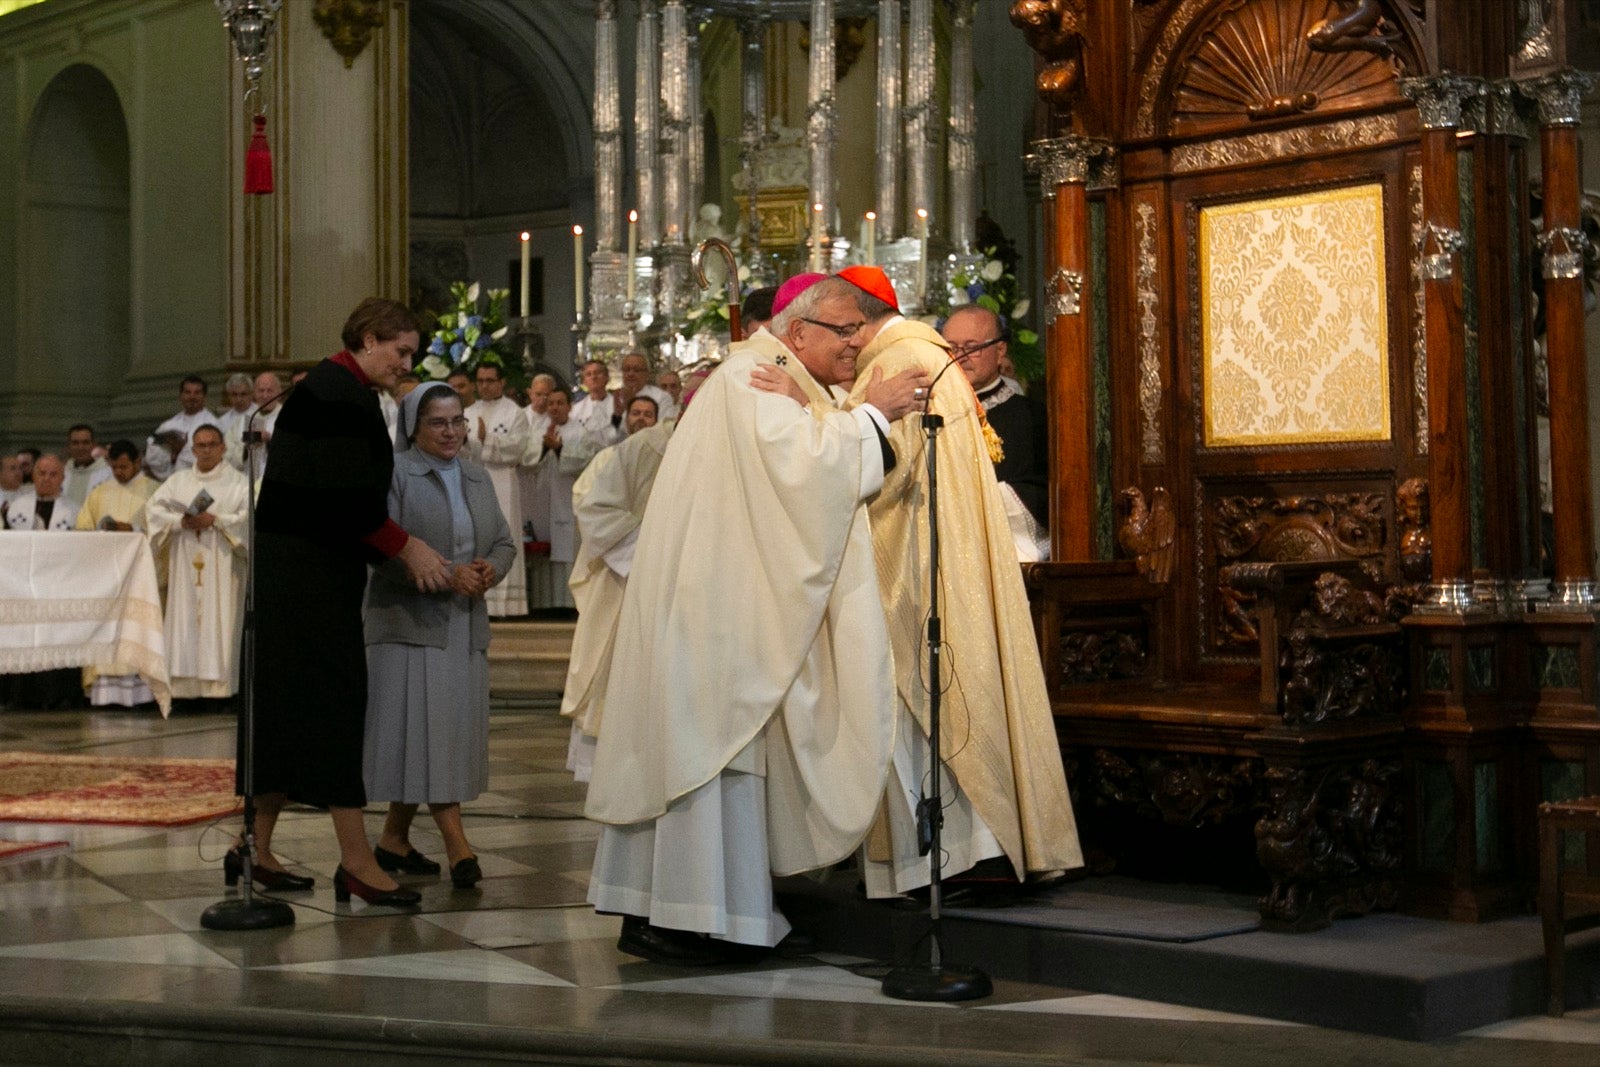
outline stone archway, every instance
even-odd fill
[[[19,330],[16,424],[12,434],[55,446],[69,423],[103,416],[128,373],[131,324],[130,154],[127,122],[115,89],[103,73],[87,64],[74,64],[56,74],[36,103],[25,145],[20,221]],[[103,440],[121,428],[96,424]]]

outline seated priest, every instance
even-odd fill
[[[17,531],[71,531],[75,528],[77,506],[63,495],[65,476],[65,464],[59,456],[45,452],[33,465],[33,485],[19,492],[6,508],[6,529]]]
[[[146,524],[159,567],[164,562],[167,575],[165,634],[172,691],[174,698],[224,700],[237,692],[244,586],[246,577],[248,480],[225,461],[225,438],[217,426],[206,424],[196,427],[191,442],[195,467],[176,470],[157,490],[146,505]]]
[[[927,376],[919,371],[861,381],[863,403],[852,413],[837,409],[828,388],[854,378],[862,324],[848,283],[814,274],[787,282],[771,330],[737,346],[698,393],[667,448],[638,534],[606,682],[587,712],[599,722],[586,816],[602,823],[588,898],[598,911],[625,915],[619,950],[659,962],[694,966],[725,961],[742,946],[774,947],[791,929],[775,905],[771,877],[831,866],[858,848],[879,807],[894,731],[893,675],[864,502],[883,484],[889,423],[909,411]],[[753,376],[787,377],[807,399],[806,408],[753,389]]]
[[[945,662],[953,676],[943,686],[941,751],[945,760],[943,870],[954,875],[989,861],[978,873],[1012,881],[1056,874],[1083,862],[1025,591],[993,467],[999,447],[968,380],[951,361],[948,345],[930,326],[900,316],[888,278],[876,267],[850,267],[840,274],[856,286],[856,305],[866,324],[852,403],[867,400],[864,382],[919,369],[935,381],[925,410],[944,417],[938,452],[941,609]],[[869,896],[893,896],[929,883],[929,861],[918,849],[917,806],[930,775],[925,630],[929,609],[929,524],[925,434],[917,418],[896,422],[888,436],[897,460],[869,509],[880,587],[893,650],[900,721],[882,815],[866,843],[864,869]]]

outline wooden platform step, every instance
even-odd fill
[[[562,692],[576,623],[568,621],[496,621],[491,624],[491,640],[488,653],[491,695],[497,702],[535,700]]]

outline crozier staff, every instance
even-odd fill
[[[379,866],[365,835],[361,811],[366,802],[361,763],[368,682],[361,610],[368,564],[396,560],[420,590],[436,592],[449,587],[452,570],[440,554],[420,539],[411,538],[389,518],[386,504],[395,458],[374,388],[388,389],[409,367],[419,344],[418,325],[405,305],[373,296],[356,307],[341,331],[345,349],[317,365],[285,400],[275,430],[257,510],[257,621],[255,779],[257,806],[255,879],[270,890],[310,889],[313,879],[288,873],[271,850],[271,834],[286,799],[329,808],[342,857],[334,885],[339,899],[354,893],[371,903],[415,904],[419,895],[402,889]],[[236,878],[240,857],[230,852],[226,871]]]

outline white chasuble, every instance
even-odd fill
[[[488,614],[493,617],[520,616],[528,613],[523,545],[522,508],[518,469],[524,458],[530,428],[526,413],[512,400],[502,397],[491,401],[480,400],[465,409],[467,454],[482,463],[487,470],[503,515],[506,519],[516,551],[509,571],[485,596]],[[480,424],[485,438],[479,439]]]
[[[560,714],[573,719],[574,729],[588,739],[574,744],[591,750],[599,722],[591,713],[595,693],[603,689],[608,674],[620,610],[640,525],[662,460],[676,424],[671,420],[636,432],[623,443],[601,451],[579,477],[573,488],[573,508],[580,537],[569,585],[578,616]],[[578,780],[589,780],[586,770]]]
[[[159,565],[164,558],[167,577],[165,635],[173,696],[182,698],[231,696],[237,689],[247,547],[247,478],[224,461],[206,473],[192,467],[174,472],[146,503],[145,516],[150,540]],[[213,499],[207,510],[217,521],[201,532],[182,528],[181,522],[187,510],[203,489]]]
[[[794,873],[835,863],[858,846],[880,804],[894,737],[894,689],[892,664],[863,502],[882,482],[879,442],[869,420],[838,411],[825,391],[775,337],[764,331],[738,346],[707,380],[673,434],[640,528],[605,687],[587,713],[600,721],[586,815],[620,829],[655,821],[727,770],[765,773],[767,857],[724,857],[729,865],[766,862],[774,874]],[[782,365],[812,400],[809,412],[785,397],[753,390],[749,376],[757,363]]]

